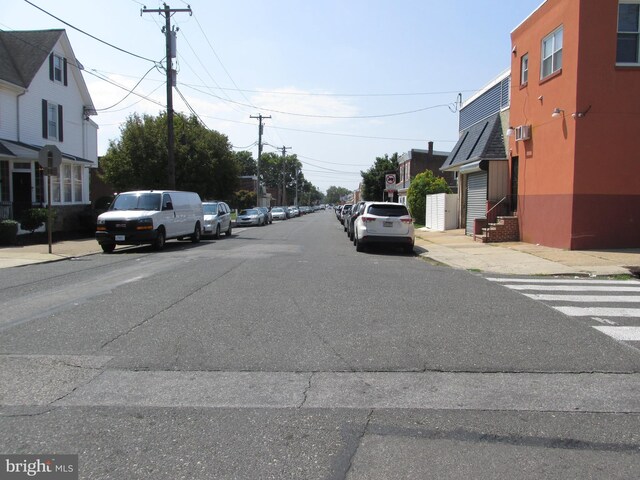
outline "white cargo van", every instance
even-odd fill
[[[108,211],[98,216],[96,232],[96,238],[105,253],[111,253],[117,245],[131,245],[152,244],[156,250],[161,250],[164,246],[166,240],[174,238],[190,237],[193,243],[199,242],[204,221],[202,202],[198,194],[193,192],[148,190],[126,192],[118,194],[111,204]]]

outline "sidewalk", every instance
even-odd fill
[[[572,251],[540,246],[521,242],[482,244],[465,235],[463,230],[454,230],[442,232],[422,229],[416,231],[416,253],[422,257],[455,268],[497,274],[520,275],[589,275],[593,276],[622,275],[640,272],[640,249],[610,250]],[[31,264],[64,260],[102,252],[95,238],[84,239],[60,241],[52,245],[52,254],[48,254],[48,244],[4,247],[0,248],[0,268],[14,267]]]
[[[472,237],[465,235],[463,229],[440,232],[423,228],[416,231],[416,252],[423,257],[455,268],[499,274],[518,275],[586,275],[595,276],[622,275],[640,272],[640,249],[575,251],[558,249],[520,242],[513,242],[485,244],[474,241]]]

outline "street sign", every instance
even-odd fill
[[[394,174],[386,174],[385,177],[385,182],[387,191],[395,191],[396,189],[396,175]]]
[[[38,154],[38,162],[42,168],[56,168],[60,166],[62,161],[62,157],[61,152],[57,146],[53,145],[44,145]]]

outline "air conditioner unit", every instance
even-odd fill
[[[529,140],[531,137],[531,126],[529,125],[523,125],[515,127],[515,139],[516,141],[520,141]]]

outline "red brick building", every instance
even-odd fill
[[[519,220],[521,241],[568,249],[621,248],[640,247],[640,0],[548,0],[512,31],[510,134],[508,145],[512,203]]]

